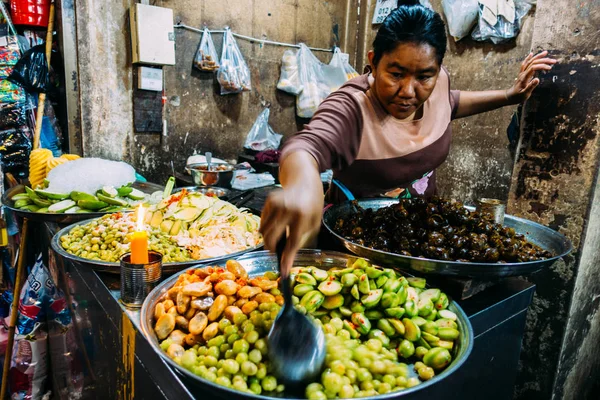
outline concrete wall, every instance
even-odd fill
[[[173,159],[176,169],[184,168],[186,158],[194,152],[212,151],[214,156],[228,159],[235,158],[242,150],[244,140],[256,118],[265,107],[271,107],[270,124],[276,132],[288,135],[295,133],[302,122],[295,119],[295,97],[277,90],[276,86],[279,76],[282,53],[288,48],[269,45],[253,44],[245,40],[237,39],[238,44],[252,72],[252,92],[221,96],[214,74],[201,72],[192,67],[192,61],[201,38],[199,33],[178,29],[176,33],[176,67],[164,67],[166,94],[168,98],[165,116],[168,122],[168,137],[162,138],[158,135],[136,135],[136,148],[141,151],[136,163],[143,173],[159,181],[165,179],[170,172],[169,162]],[[217,2],[208,0],[158,0],[154,4],[174,9],[175,20],[200,29],[205,25],[212,29],[220,29],[229,25],[234,32],[258,38],[289,43],[303,42],[312,47],[331,48],[335,45],[350,53],[353,61],[356,31],[356,0],[317,1],[307,0],[226,0]],[[214,33],[213,37],[219,54],[223,35]],[[324,61],[329,61],[332,53],[314,52]]]
[[[77,51],[78,61],[79,87],[78,91],[80,108],[80,126],[82,134],[81,146],[84,155],[133,162],[131,143],[133,139],[132,126],[133,122],[132,107],[132,78],[129,33],[127,11],[133,0],[124,0],[119,2],[91,1],[75,2],[77,27],[76,27],[78,46]]]
[[[196,152],[212,151],[215,156],[229,159],[234,158],[241,152],[244,139],[254,121],[264,107],[271,107],[270,122],[274,130],[287,136],[295,133],[303,122],[295,118],[295,97],[276,90],[281,58],[286,47],[255,44],[241,39],[237,42],[252,73],[252,92],[221,97],[214,74],[199,72],[192,67],[192,61],[201,38],[200,34],[180,29],[176,30],[176,65],[164,68],[167,102],[164,116],[168,123],[168,136],[133,132],[132,103],[132,75],[128,18],[127,10],[135,1],[108,2],[97,0],[83,0],[76,3],[79,77],[79,96],[83,155],[128,160],[145,176],[155,182],[163,182],[170,173],[171,160],[179,171],[183,169],[186,158]],[[314,1],[310,0],[224,0],[218,2],[207,0],[155,0],[152,5],[173,8],[176,21],[200,28],[221,29],[228,25],[235,32],[259,38],[290,43],[303,42],[312,47],[332,48],[335,44],[350,54],[352,63],[355,58],[357,0]],[[214,34],[214,41],[220,54],[222,34]],[[324,61],[329,61],[331,53],[314,53]]]

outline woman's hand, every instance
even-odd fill
[[[275,252],[276,244],[282,235],[288,235],[282,261],[282,273],[290,270],[297,252],[309,238],[319,231],[323,208],[324,199],[323,194],[323,188],[316,162],[311,155],[305,152],[297,152],[289,155],[281,165],[280,176],[284,189],[273,192],[268,197],[262,212],[260,233],[262,233],[266,249]]]
[[[544,51],[534,56],[531,52],[521,64],[520,71],[513,86],[506,90],[505,94],[508,101],[512,104],[517,104],[522,103],[530,97],[534,89],[539,85],[540,81],[536,76],[539,71],[549,71],[558,61],[552,57],[547,57],[549,51]]]

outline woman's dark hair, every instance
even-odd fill
[[[373,62],[376,66],[384,54],[393,51],[399,43],[408,43],[427,44],[435,49],[437,61],[441,64],[445,54],[447,41],[445,25],[440,15],[434,11],[421,5],[418,0],[400,0],[398,7],[389,14],[383,22],[373,42],[374,58]]]

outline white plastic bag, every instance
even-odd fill
[[[273,176],[268,172],[260,173],[252,173],[249,171],[238,170],[240,171],[235,171],[235,175],[233,179],[232,188],[236,190],[246,190],[273,185],[275,184],[275,180]]]
[[[300,44],[300,49],[298,52],[298,66],[299,80],[302,87],[302,92],[297,97],[296,101],[297,111],[297,115],[302,118],[310,118],[313,116],[321,102],[330,94],[331,89],[327,82],[322,68],[323,64],[315,57],[307,46]]]
[[[246,148],[257,151],[262,151],[270,149],[275,150],[279,148],[279,145],[282,138],[282,135],[275,133],[268,123],[270,112],[270,108],[265,108],[257,118],[247,136],[244,146]]]
[[[218,71],[217,79],[221,87],[221,95],[233,93],[239,93],[243,91],[251,91],[250,71],[232,34],[229,28],[226,28],[223,41],[223,46],[221,58],[221,65]]]
[[[200,70],[208,72],[213,72],[219,69],[219,62],[217,53],[209,30],[205,28],[202,35],[201,41],[194,60],[194,66]]]
[[[294,95],[297,95],[303,90],[299,80],[299,72],[297,52],[292,50],[286,50],[282,57],[282,61],[280,77],[277,85],[277,89],[281,90]]]
[[[448,28],[451,35],[457,41],[469,35],[471,30],[477,21],[479,13],[479,4],[477,0],[443,0],[442,5],[443,11],[446,17]]]
[[[517,36],[520,30],[522,20],[532,7],[529,1],[523,0],[516,0],[512,3],[504,0],[478,0],[479,4],[478,24],[470,36],[477,41],[485,41],[489,40],[495,44],[503,43]]]
[[[340,49],[336,46],[331,60],[328,66],[324,66],[324,71],[326,71],[326,78],[332,87],[332,91],[336,90],[347,81],[359,75],[358,73],[343,57]]]

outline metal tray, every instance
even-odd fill
[[[108,213],[102,212],[76,213],[69,214],[65,213],[39,213],[18,209],[13,207],[14,202],[11,199],[14,195],[25,192],[25,185],[18,185],[6,191],[2,197],[1,201],[4,206],[18,217],[23,218],[27,218],[28,220],[40,222],[51,222],[63,225],[70,224],[92,218],[96,218],[104,215]],[[150,194],[156,191],[163,190],[163,187],[155,184],[139,182],[136,181],[132,186],[137,189],[145,193]]]
[[[84,221],[80,221],[63,228],[54,235],[51,241],[51,247],[57,254],[64,258],[76,263],[93,269],[98,272],[103,272],[115,274],[120,274],[120,264],[111,262],[92,260],[76,256],[65,251],[59,243],[60,238],[76,226],[81,225],[85,225],[94,219],[89,219]],[[177,262],[163,263],[163,274],[170,274],[178,272],[194,265],[212,263],[216,263],[225,260],[237,257],[249,252],[261,249],[264,245],[262,244],[237,252],[217,257],[181,262]]]
[[[355,212],[353,206],[349,201],[331,207],[324,212],[323,223],[329,232],[336,238],[349,250],[359,256],[371,259],[375,263],[400,269],[411,270],[421,274],[429,274],[478,278],[496,278],[529,274],[551,265],[559,259],[570,253],[572,249],[572,244],[565,236],[543,225],[524,219],[509,215],[505,216],[504,225],[515,229],[517,233],[522,234],[531,242],[550,252],[556,256],[545,260],[516,263],[468,263],[453,261],[445,261],[400,255],[396,253],[391,253],[359,245],[337,234],[333,229],[338,218],[347,216]],[[367,199],[357,201],[362,208],[378,209],[398,203],[396,199]],[[465,207],[471,211],[475,209],[472,207]]]
[[[164,281],[151,292],[145,300],[141,309],[140,320],[142,332],[154,349],[175,371],[184,376],[186,381],[199,388],[224,398],[228,397],[236,399],[258,399],[291,398],[289,393],[284,392],[278,397],[262,396],[239,392],[232,389],[217,385],[194,374],[172,361],[160,347],[152,326],[155,303],[174,285],[180,273]],[[459,369],[466,360],[472,351],[474,338],[472,326],[462,308],[452,300],[448,308],[458,315],[457,323],[461,332],[460,338],[453,352],[453,359],[448,368],[432,379],[414,387],[401,391],[369,397],[366,399],[394,399],[402,397],[409,397],[414,393],[441,382]],[[317,250],[300,250],[294,262],[294,266],[316,266],[323,269],[328,269],[334,267],[344,268],[350,255],[337,252],[332,252]],[[260,251],[244,255],[237,259],[245,268],[250,276],[260,276],[269,271],[278,271],[276,256],[266,251]],[[225,262],[216,264],[224,266]]]

